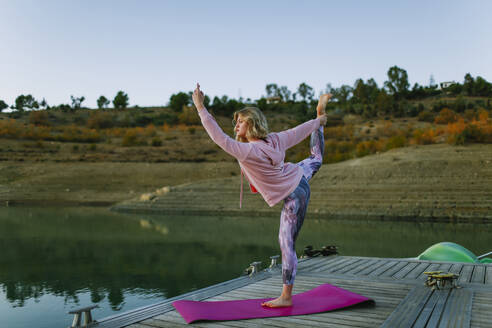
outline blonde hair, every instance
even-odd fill
[[[269,133],[268,126],[266,118],[259,108],[253,107],[247,107],[235,112],[233,118],[233,125],[235,125],[239,116],[248,123],[248,128],[246,134],[246,138],[241,138],[236,135],[236,140],[244,142],[247,142],[247,139],[250,138],[265,139]]]

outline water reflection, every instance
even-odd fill
[[[24,307],[35,309],[38,303],[54,302],[53,296],[69,308],[90,303],[108,304],[97,317],[109,315],[113,312],[147,304],[236,277],[253,260],[267,261],[269,256],[279,252],[277,242],[278,218],[184,217],[168,217],[119,214],[96,208],[41,209],[8,208],[0,210],[0,288],[12,311]],[[454,241],[479,254],[487,252],[492,235],[489,225],[396,222],[313,220],[306,219],[297,242],[298,254],[308,243],[317,247],[325,245],[338,245],[342,255],[394,257],[414,257],[432,244],[442,241]],[[64,308],[51,316],[69,321]],[[40,313],[31,310],[39,320]]]

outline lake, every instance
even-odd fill
[[[3,326],[11,328],[33,326],[44,328],[68,327],[73,319],[67,312],[75,308],[97,303],[101,308],[93,310],[93,316],[97,319],[142,306],[239,276],[251,262],[259,260],[265,265],[269,265],[269,256],[279,254],[277,239],[279,217],[200,217],[144,215],[115,213],[103,208],[41,208],[12,207],[0,209],[0,315]],[[307,244],[319,248],[324,245],[337,245],[341,255],[351,255],[385,257],[415,257],[432,244],[443,241],[452,241],[462,245],[478,255],[492,250],[492,228],[487,224],[441,223],[424,223],[364,220],[311,220],[308,215],[295,246],[299,255]]]

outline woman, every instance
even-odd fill
[[[325,94],[320,97],[317,108],[317,118],[304,123],[292,129],[277,133],[269,133],[266,118],[258,108],[248,107],[234,113],[236,141],[225,134],[204,106],[204,95],[198,83],[192,97],[204,127],[213,141],[225,151],[236,158],[241,168],[241,174],[245,175],[253,192],[259,192],[270,207],[284,199],[284,206],[281,213],[279,233],[279,240],[282,256],[282,272],[283,286],[281,295],[277,299],[261,304],[268,307],[283,307],[292,305],[292,291],[296,273],[297,263],[297,257],[295,251],[295,241],[302,226],[310,195],[310,188],[308,182],[321,166],[324,147],[323,127],[326,123],[325,107],[332,94]],[[305,139],[309,135],[311,135],[311,156],[297,164],[289,163],[284,163],[285,151]],[[242,199],[242,185],[240,198]]]

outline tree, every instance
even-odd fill
[[[346,85],[343,85],[339,88],[333,88],[331,91],[333,98],[337,100],[340,104],[344,104],[347,103],[351,95],[353,90],[350,86]]]
[[[97,100],[97,105],[99,109],[106,108],[110,103],[110,102],[105,96],[101,95]]]
[[[353,90],[353,97],[355,102],[358,103],[367,104],[369,99],[368,98],[368,89],[366,85],[362,79],[358,79],[355,83]]]
[[[463,89],[466,95],[470,96],[473,95],[474,85],[474,80],[470,73],[467,73],[464,78]]]
[[[126,109],[129,103],[129,98],[127,94],[122,91],[118,91],[113,101],[114,108],[117,109]]]
[[[289,101],[291,97],[291,92],[288,88],[287,86],[281,86],[278,91],[280,97],[285,103],[285,101]]]
[[[385,82],[385,85],[390,94],[395,96],[397,98],[405,98],[407,95],[409,87],[408,76],[406,70],[402,69],[397,66],[394,66],[389,69],[387,73],[388,77],[388,81]]]
[[[49,109],[49,106],[46,100],[45,99],[44,97],[40,104],[40,108],[47,109]]]
[[[29,109],[39,108],[39,104],[32,95],[28,94],[30,95],[21,95],[16,98],[15,103],[15,108],[19,111],[21,112],[25,110],[25,108],[31,108]]]
[[[185,106],[191,105],[191,98],[189,94],[183,92],[179,92],[179,93],[171,95],[169,103],[169,107],[174,111],[179,113],[182,109],[184,105]]]
[[[1,113],[4,109],[8,108],[8,106],[3,100],[0,100],[0,111]]]
[[[80,97],[74,97],[72,94],[71,96],[72,106],[71,106],[73,111],[78,110],[81,108],[81,105],[85,98],[84,96]]]
[[[383,88],[379,93],[376,99],[376,106],[377,112],[384,113],[388,113],[390,112],[392,108],[393,102],[392,96],[388,94],[387,93]]]
[[[267,84],[265,88],[266,92],[266,94],[267,98],[274,97],[280,96],[279,95],[279,89],[277,85],[278,84],[270,83],[272,84]]]
[[[380,91],[376,81],[372,78],[368,80],[367,81],[366,86],[366,90],[369,103],[375,103],[377,97]]]
[[[297,94],[298,94],[302,97],[303,101],[307,101],[305,100],[311,101],[314,96],[314,91],[312,87],[303,82],[303,83],[300,84],[297,90]]]
[[[488,82],[483,78],[479,76],[476,77],[473,89],[473,94],[476,96],[488,96],[492,95],[492,84]]]

